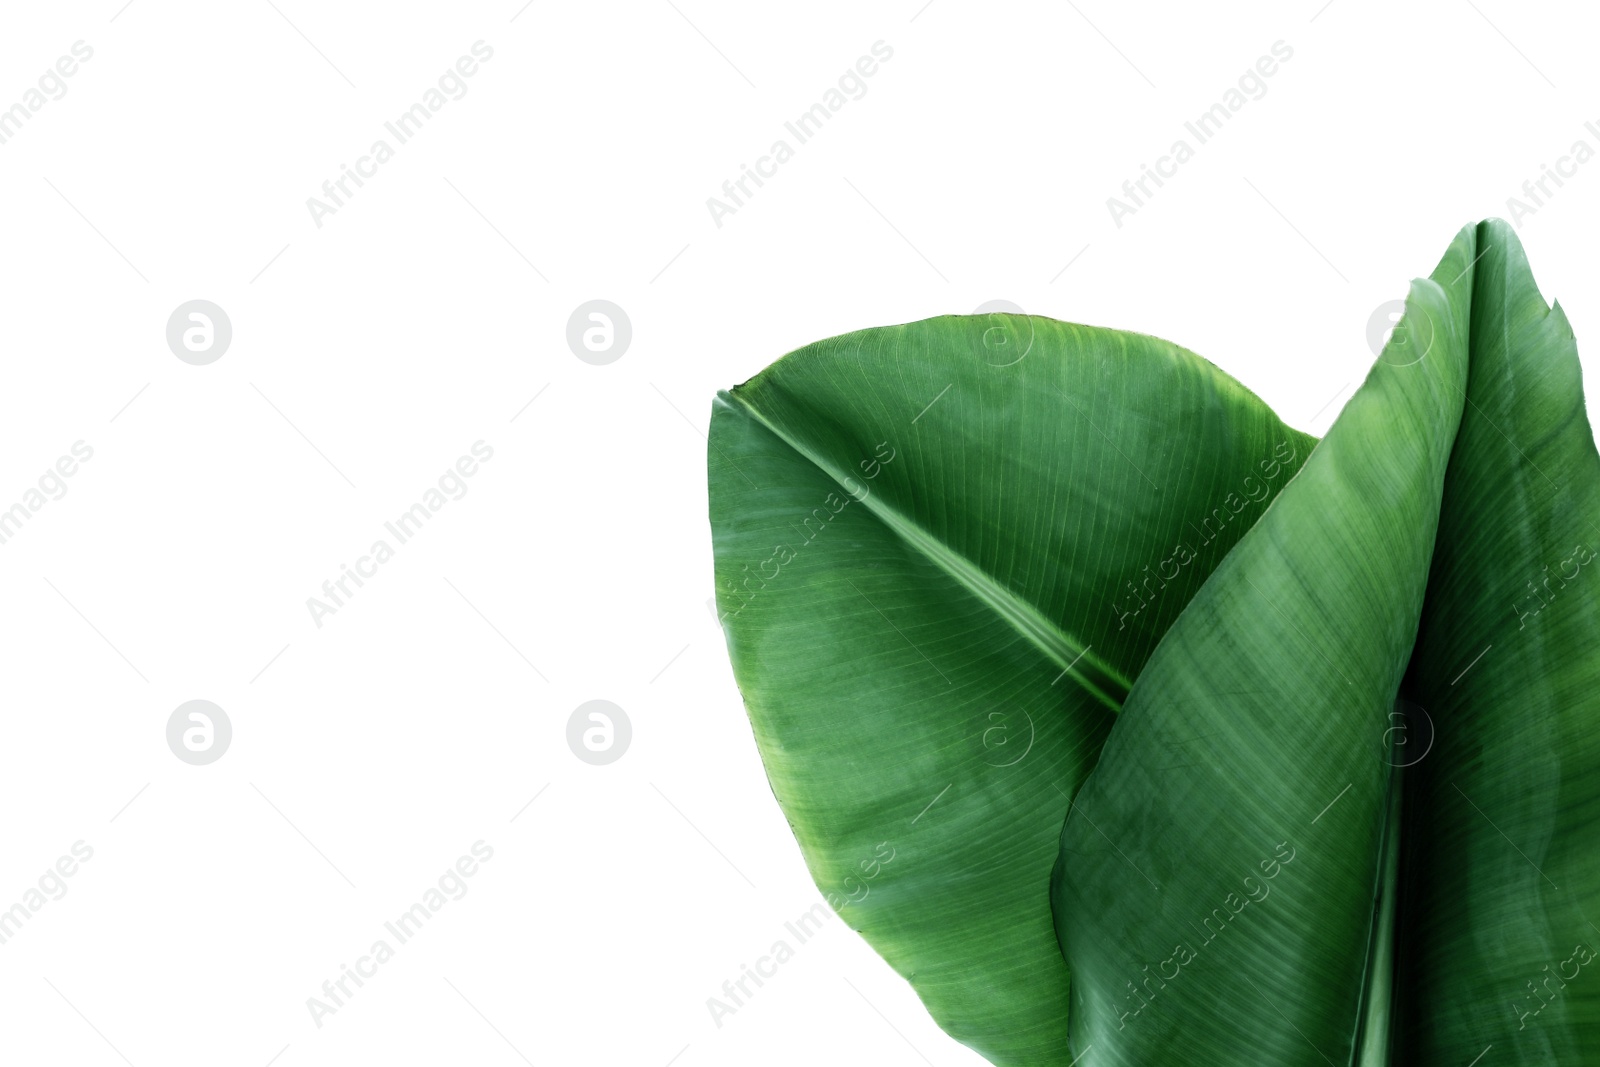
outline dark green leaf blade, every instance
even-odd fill
[[[1413,342],[1426,338],[1424,359],[1392,345],[1297,475],[1211,577],[1152,656],[1063,828],[1052,892],[1056,928],[1075,979],[1071,1023],[1074,1050],[1085,1064],[1350,1064],[1358,1054],[1370,996],[1388,996],[1386,977],[1370,965],[1389,893],[1383,860],[1394,785],[1388,718],[1417,634],[1445,478],[1469,377],[1468,335],[1475,238],[1470,226],[1456,239],[1430,280],[1413,283],[1404,322]]]
[[[1511,227],[1497,221],[1480,225],[1473,291],[1471,386],[1451,462],[1422,628],[1405,692],[1422,709],[1407,726],[1419,750],[1406,774],[1405,861],[1401,872],[1399,1064],[1464,1065],[1483,1054],[1483,1065],[1591,1064],[1600,1058],[1600,746],[1600,462],[1584,408],[1575,342],[1563,312],[1546,306]]]

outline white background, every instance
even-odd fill
[[[0,951],[0,1060],[44,1064],[608,1063],[642,1065],[980,1062],[936,1030],[907,985],[834,922],[719,1028],[705,1005],[819,899],[767,786],[713,618],[703,438],[711,397],[795,347],[836,333],[1011,300],[1033,313],[1166,336],[1220,363],[1297,426],[1322,433],[1373,357],[1364,337],[1372,310],[1430,271],[1461,224],[1494,214],[1599,119],[1593,26],[1577,3],[1319,1],[1210,5],[906,2],[755,5],[710,0],[313,4],[300,0],[102,0],[8,7],[0,37],[0,108],[12,105],[79,39],[94,55],[0,150],[5,388],[0,389],[0,509],[12,505],[79,439],[95,454],[0,550],[5,680],[0,908],[11,906],[79,839],[94,854]],[[1600,336],[1596,160],[1521,224],[1545,296],[1561,298],[1582,344]],[[495,450],[467,487],[320,629],[305,606],[479,439]],[[1105,204],[1281,39],[1294,57],[1145,207],[1116,227]],[[455,899],[318,1028],[306,1004],[479,839],[495,852]],[[416,137],[318,229],[305,205],[480,39],[495,53]],[[720,229],[705,205],[881,39],[894,57]],[[209,767],[180,763],[164,740],[172,709],[196,697],[217,702],[233,722],[232,747]],[[632,746],[611,766],[588,766],[567,749],[567,717],[588,699],[614,700],[632,720]],[[167,350],[167,316],[196,297],[225,308],[235,337],[217,363],[191,367]],[[624,307],[634,339],[617,362],[594,367],[567,350],[567,317],[593,297]]]

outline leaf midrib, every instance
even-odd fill
[[[1119,713],[1131,687],[1131,681],[1091,651],[1093,646],[1056,626],[1033,605],[1002,584],[970,560],[943,543],[909,517],[885,504],[880,493],[861,497],[850,494],[895,534],[979,599],[1017,632],[1042,652],[1089,695],[1112,710]],[[716,400],[750,417],[836,483],[843,492],[851,492],[844,484],[846,476],[836,465],[782,429],[751,404],[727,390],[718,392]]]

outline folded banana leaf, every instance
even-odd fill
[[[714,402],[708,458],[718,611],[767,775],[824,899],[912,984],[942,1028],[996,1064],[1466,1064],[1492,1047],[1496,1063],[1600,1063],[1600,976],[1587,973],[1600,932],[1600,857],[1592,828],[1600,809],[1596,599],[1586,590],[1600,542],[1595,445],[1582,408],[1579,365],[1564,316],[1543,303],[1510,228],[1494,222],[1464,228],[1430,279],[1414,283],[1398,335],[1322,442],[1285,426],[1259,399],[1200,357],[1155,338],[1019,315],[955,316],[835,337],[792,353]]]

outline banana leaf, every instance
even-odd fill
[[[1201,357],[1151,337],[1020,315],[946,317],[836,337],[790,354],[747,383],[716,397],[708,448],[719,618],[769,780],[823,898],[912,984],[942,1027],[998,1064],[1068,1063],[1068,976],[1052,931],[1047,885],[1067,804],[1091,768],[1134,678],[1184,605],[1305,460],[1316,439],[1287,427],[1255,396]]]

